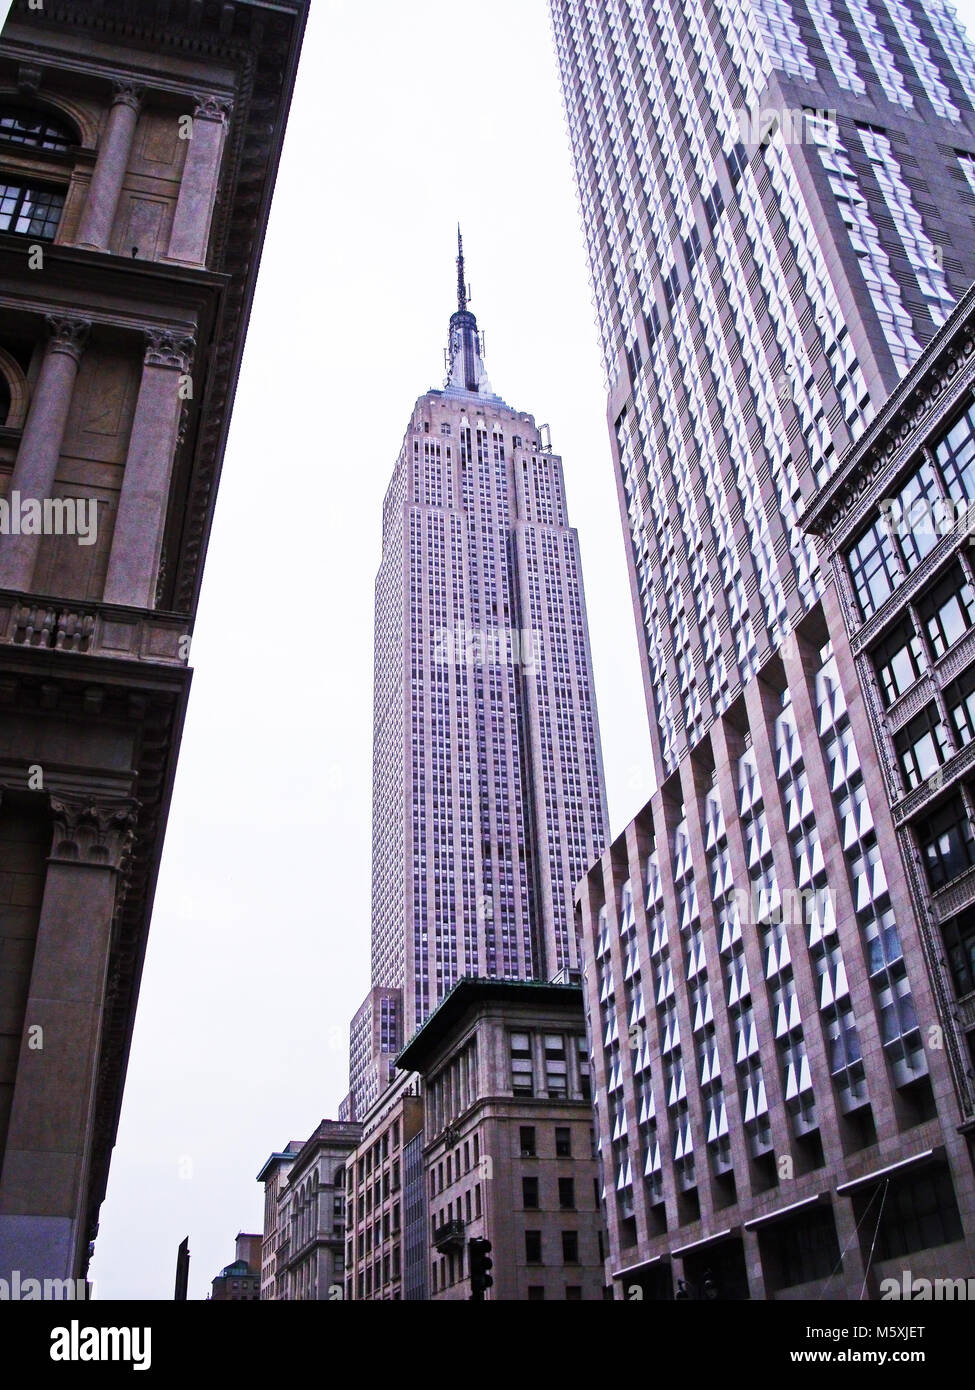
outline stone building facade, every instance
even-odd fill
[[[424,1282],[416,1270],[416,1246],[407,1242],[407,1216],[417,1200],[416,1188],[407,1188],[407,1151],[423,1130],[423,1106],[418,1078],[398,1074],[362,1119],[362,1138],[346,1169],[346,1192],[346,1299],[380,1301],[404,1299],[407,1288],[413,1291]],[[407,1257],[413,1257],[414,1269],[408,1268]]]
[[[346,1169],[361,1135],[361,1125],[323,1119],[312,1136],[292,1154],[293,1144],[286,1152],[273,1154],[257,1178],[265,1184],[265,1221],[262,1256],[262,1298],[293,1301],[337,1301],[343,1299],[345,1284],[345,1207]]]
[[[235,1259],[213,1279],[209,1301],[259,1301],[261,1293],[262,1234],[242,1233],[237,1234],[235,1245]]]
[[[488,1300],[597,1300],[603,1297],[603,1264],[606,1248],[600,1205],[582,991],[578,985],[470,979],[460,981],[400,1055],[397,1066],[417,1072],[423,1079],[429,1299],[462,1300],[470,1298],[468,1242],[476,1236],[491,1241],[494,1285],[487,1293]]]
[[[14,2],[0,41],[0,695],[0,1273],[79,1277],[86,1271],[114,1142],[153,896],[190,681],[189,651],[207,541],[257,269],[307,11],[307,0],[237,0],[217,7],[178,0]]]
[[[266,1302],[285,1297],[286,1281],[282,1275],[279,1282],[278,1249],[284,1237],[283,1217],[284,1206],[281,1200],[290,1169],[303,1146],[303,1141],[291,1140],[281,1152],[272,1153],[256,1178],[264,1187],[264,1219],[262,1240],[260,1298]]]

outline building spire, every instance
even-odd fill
[[[458,312],[465,312],[467,308],[467,294],[465,272],[465,264],[461,228],[458,221],[457,234],[458,247],[457,270]]]
[[[461,228],[458,222],[457,233],[457,308],[451,317],[449,344],[446,352],[447,376],[444,389],[453,389],[475,394],[493,395],[483,362],[483,338],[478,330],[476,318],[468,307],[469,297],[465,273],[465,261]]]

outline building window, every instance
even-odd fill
[[[558,1179],[559,1199],[560,1209],[567,1210],[575,1209],[574,1179],[570,1177],[562,1177]]]
[[[582,1286],[567,1285],[565,1289],[565,1297],[566,1301],[582,1301]]]
[[[956,993],[959,997],[975,991],[975,908],[943,923],[942,928],[945,950]]]
[[[544,1043],[547,1096],[554,1098],[565,1098],[567,1094],[567,1067],[564,1036],[559,1035],[545,1035]]]
[[[939,527],[935,523],[939,514],[944,512],[942,493],[932,464],[925,460],[902,488],[896,500],[896,509],[891,513],[900,519],[894,524],[897,539],[908,570],[913,571],[934,547],[940,536]]]
[[[576,1043],[581,1095],[583,1099],[587,1101],[591,1100],[591,1085],[589,1059],[587,1040],[585,1036],[577,1036]]]
[[[55,190],[19,185],[0,183],[0,231],[29,236],[42,240],[52,240],[56,234],[64,204],[64,194]]]
[[[545,1301],[545,1291],[544,1286],[529,1286],[527,1291],[528,1295],[528,1301]]]
[[[935,658],[939,658],[975,624],[975,595],[959,566],[955,563],[944,577],[918,604],[918,610],[931,643]]]
[[[965,746],[975,738],[975,666],[946,688],[944,695],[950,718],[960,746]]]
[[[525,1230],[525,1254],[526,1262],[530,1264],[538,1264],[542,1262],[542,1241],[541,1232],[537,1230]]]
[[[579,1262],[578,1238],[578,1233],[574,1231],[562,1231],[562,1242],[563,1262],[566,1264],[574,1264]]]
[[[896,734],[894,741],[899,762],[908,790],[913,789],[929,778],[951,755],[952,751],[936,705],[930,704]]]
[[[77,141],[66,124],[44,113],[2,105],[0,109],[0,139],[12,143],[58,152],[66,151]]]
[[[962,1240],[963,1232],[949,1170],[946,1166],[935,1166],[886,1180],[855,1195],[853,1204],[857,1225],[877,1226],[875,1260],[882,1261]],[[882,1211],[876,1216],[882,1201]]]
[[[526,1126],[521,1126],[519,1132],[519,1140],[520,1154],[522,1158],[533,1158],[537,1156],[536,1149],[536,1133],[534,1127]]]
[[[513,1095],[534,1095],[534,1089],[530,1038],[528,1034],[511,1033],[510,1038],[510,1045]]]
[[[848,553],[848,563],[864,619],[868,619],[890,596],[901,582],[903,576],[897,560],[889,528],[883,521],[877,520]]]
[[[965,501],[975,498],[975,406],[971,406],[933,448],[949,495],[955,501]]]
[[[872,656],[885,705],[889,707],[902,695],[917,682],[927,665],[920,639],[910,619],[905,619],[892,630],[886,639],[873,650]]]
[[[522,1185],[523,1207],[526,1209],[538,1209],[539,1205],[539,1182],[537,1177],[522,1177]]]
[[[825,1208],[789,1220],[776,1222],[760,1229],[759,1236],[762,1263],[771,1288],[775,1290],[793,1287],[830,1276],[839,1268],[840,1254],[832,1210]]]
[[[571,1129],[567,1127],[556,1127],[555,1132],[555,1148],[556,1156],[566,1158],[571,1157]]]
[[[961,796],[955,795],[925,820],[917,824],[917,834],[931,889],[936,890],[969,868],[975,861],[975,848],[971,826]]]

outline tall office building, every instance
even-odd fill
[[[948,1270],[975,1224],[972,1164],[961,1129],[972,1119],[973,1087],[955,1017],[939,1007],[930,905],[912,894],[837,592],[803,526],[804,512],[975,276],[975,58],[947,5],[909,0],[552,0],[551,6],[607,376],[609,421],[652,734],[657,792],[580,888],[612,1278],[666,1298],[679,1276],[700,1289],[709,1277],[726,1296],[792,1296],[812,1289],[856,1296],[866,1280],[873,1236],[918,1262],[932,1245]]]
[[[14,0],[0,42],[0,1277],[81,1278],[87,1269],[114,1146],[152,907],[191,678],[188,651],[260,255],[307,14],[307,0],[236,0],[217,6],[182,0],[61,0],[45,4]]]
[[[357,1095],[378,1060],[362,1046],[363,1038],[384,1033],[388,1061],[462,975],[547,980],[577,967],[573,887],[604,843],[605,799],[578,540],[568,523],[561,462],[530,415],[512,409],[492,390],[484,367],[482,338],[469,307],[462,248],[458,247],[458,310],[451,316],[445,386],[422,395],[415,406],[383,505],[383,554],[376,587],[372,944],[372,999],[357,1016],[348,1114],[362,1115]]]

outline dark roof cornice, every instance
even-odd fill
[[[583,1004],[581,985],[557,985],[542,981],[521,981],[468,977],[460,980],[416,1032],[395,1060],[398,1069],[423,1073],[423,1066],[448,1034],[460,1025],[468,1013],[478,1005],[517,1004],[543,1009],[552,1007],[579,1009],[581,1019]]]
[[[829,550],[835,549],[836,538],[856,527],[862,509],[884,494],[884,483],[888,475],[892,481],[914,446],[912,442],[919,431],[933,426],[937,417],[953,407],[957,390],[968,375],[965,370],[975,352],[975,284],[962,297],[906,376],[899,382],[858,441],[847,451],[831,479],[811,497],[802,520],[803,528],[825,539]]]

